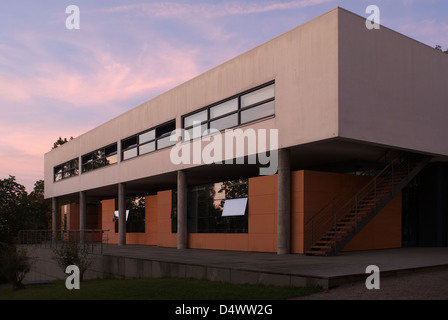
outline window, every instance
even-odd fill
[[[126,160],[145,154],[171,146],[175,144],[175,141],[170,140],[171,133],[175,130],[175,122],[174,120],[159,126],[155,128],[145,131],[134,136],[122,140],[122,160]]]
[[[100,149],[99,149],[87,154],[83,155],[81,158],[82,171],[83,173],[109,165],[116,164],[118,160],[117,155],[117,145],[116,143]]]
[[[215,183],[192,187],[188,190],[187,227],[189,233],[248,233],[248,216],[247,212],[248,188],[248,179],[237,180]],[[177,232],[177,191],[173,189],[172,200],[172,233]]]
[[[78,158],[76,158],[72,160],[64,163],[58,166],[54,167],[54,180],[55,182],[75,176],[79,175],[79,162]]]
[[[126,198],[126,233],[145,233],[145,196],[141,197],[130,197]],[[115,222],[115,233],[118,233],[119,214],[118,207],[118,199],[115,199],[115,209],[113,221]]]
[[[204,134],[204,131],[211,129],[222,130],[266,118],[275,115],[275,94],[274,81],[266,84],[212,105],[183,117],[183,129],[189,133],[190,140]]]

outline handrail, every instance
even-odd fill
[[[400,158],[400,155],[395,158],[373,178],[362,188],[353,196],[347,196],[351,199],[352,199],[360,194],[365,188],[371,184],[371,182],[378,178],[381,175],[396,161]],[[334,200],[340,196],[342,192],[339,192],[336,196],[331,199],[326,205],[317,212],[305,223],[305,227],[313,219],[317,216],[329,206],[329,205],[334,204]]]
[[[104,237],[105,232],[110,230],[96,229],[64,230],[53,230],[45,229],[43,230],[20,230],[18,234],[18,243],[22,245],[33,245],[43,247],[56,248],[61,245],[68,242],[80,243],[90,247],[92,252],[93,252],[95,248],[99,247],[101,254],[103,251],[103,244],[107,242]]]
[[[378,179],[388,170],[392,167],[403,157],[399,154],[368,182],[354,195],[348,195],[342,196],[338,193],[338,199],[334,198],[329,201],[326,205],[317,212],[305,223],[304,227],[306,234],[310,234],[311,238],[310,240],[308,235],[304,240],[305,246],[305,250],[310,247],[325,234],[325,233],[333,224],[336,231],[336,225],[341,217],[342,219],[341,212],[346,212],[347,208],[353,207],[355,204],[355,214],[358,214],[358,205],[359,201],[364,199],[372,190],[372,185],[376,200],[377,195]],[[332,209],[332,213],[328,211]]]

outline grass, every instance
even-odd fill
[[[23,290],[14,290],[9,286],[0,287],[0,300],[282,300],[307,295],[321,291],[321,288],[306,288],[271,286],[236,284],[223,283],[204,280],[169,278],[143,278],[139,279],[102,279],[86,280],[81,282],[79,290],[68,290],[65,286],[65,280],[59,280],[49,284],[29,285]]]

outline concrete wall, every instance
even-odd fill
[[[251,50],[165,93],[149,101],[45,154],[45,197],[48,198],[131,180],[177,170],[189,166],[173,165],[169,158],[169,150],[162,150],[111,166],[99,169],[65,180],[53,184],[53,167],[62,163],[175,118],[177,127],[181,127],[181,116],[275,79],[275,118],[250,124],[251,129],[279,128],[279,147],[285,147],[335,137],[337,133],[338,73],[338,47],[338,10],[333,10]]]
[[[183,115],[275,79],[275,117],[247,125],[240,128],[267,129],[279,129],[279,148],[290,147],[338,137],[367,143],[448,156],[448,146],[442,137],[446,136],[445,120],[448,116],[445,106],[448,96],[445,76],[448,72],[448,57],[429,47],[382,26],[380,30],[368,30],[365,26],[365,18],[355,15],[340,8],[336,8],[227,62],[212,69],[92,130],[45,154],[45,198],[55,197],[175,171],[197,165],[175,165],[170,160],[170,148],[158,151],[54,183],[52,170],[55,166],[117,141],[120,154],[120,140],[175,118],[178,129]]]
[[[213,266],[162,261],[139,258],[103,254],[105,255],[93,255],[92,258],[94,262],[89,270],[85,272],[84,279],[107,278],[119,278],[123,279],[136,278],[152,278],[171,277],[226,282],[238,284],[272,285],[304,287],[309,286],[309,287],[320,286],[327,289],[329,285],[329,280],[324,278],[302,276],[290,274],[281,274],[258,271],[242,270],[238,268],[220,267]],[[39,249],[28,248],[32,252],[38,257],[32,266],[31,270],[25,277],[24,282],[61,280],[65,280],[68,276],[62,270],[51,257],[52,253],[51,249],[45,248],[37,248]],[[82,282],[80,286],[82,289]]]
[[[421,151],[448,156],[448,145],[444,139],[447,135],[446,119],[448,119],[448,92],[446,82],[448,71],[448,55],[442,54],[433,48],[402,35],[383,26],[378,30],[369,30],[364,27],[366,19],[341,9],[339,16],[339,136],[346,138],[381,144],[405,149]]]

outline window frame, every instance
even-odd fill
[[[221,100],[217,102],[186,114],[181,117],[181,123],[183,131],[189,131],[196,127],[193,124],[185,127],[185,119],[193,115],[206,111],[207,116],[206,120],[201,122],[200,127],[206,125],[206,130],[210,130],[210,123],[224,118],[232,115],[237,114],[237,124],[233,126],[230,126],[218,131],[222,131],[244,125],[254,122],[270,118],[275,116],[275,80],[273,80],[268,82],[225,99]],[[241,113],[247,110],[269,103],[270,102],[274,102],[274,113],[270,115],[265,116],[246,122],[241,122]],[[242,97],[248,94],[267,87],[272,85],[274,86],[274,96],[270,98],[262,100],[247,106],[243,107],[241,101]],[[217,106],[228,102],[233,100],[237,98],[237,109],[213,118],[211,118],[211,109]],[[190,135],[190,140],[194,139]]]
[[[81,175],[91,171],[112,165],[118,164],[118,143],[115,142],[106,146],[87,153],[81,156],[80,162],[81,166]],[[113,163],[106,163],[108,158],[117,154],[117,160]],[[106,153],[106,149],[110,148],[115,146],[115,151],[109,152],[111,153]],[[102,151],[103,155],[95,159],[94,154]],[[84,166],[91,163],[91,168],[87,170]],[[90,156],[90,159],[84,163],[84,158]],[[94,165],[97,164],[97,166]]]
[[[61,181],[65,179],[68,179],[72,177],[78,176],[80,172],[79,169],[79,159],[78,157],[53,167],[53,182],[57,182]],[[60,173],[61,177],[60,179],[56,179],[56,169],[60,167]],[[64,174],[68,172],[69,174],[70,175],[64,177]],[[68,169],[64,170],[64,166],[65,166],[68,165]],[[75,174],[74,170],[78,170]],[[76,160],[76,165],[74,165],[74,164]]]
[[[152,153],[158,150],[162,150],[172,146],[175,142],[169,145],[159,148],[159,141],[167,137],[170,137],[173,131],[176,130],[176,120],[172,118],[172,120],[165,122],[161,124],[128,137],[120,141],[121,145],[121,161],[125,161],[144,155]],[[140,144],[140,136],[149,132],[154,130],[154,138],[146,141]],[[140,152],[140,147],[145,146],[150,144],[154,142],[154,150],[143,153]],[[165,132],[161,134],[158,134],[158,129],[162,129],[163,127],[167,127],[171,124],[174,124],[174,129],[169,132]],[[133,149],[136,148],[136,155],[129,158],[124,159],[124,153]],[[127,148],[123,148],[123,142],[136,138],[136,143]]]

